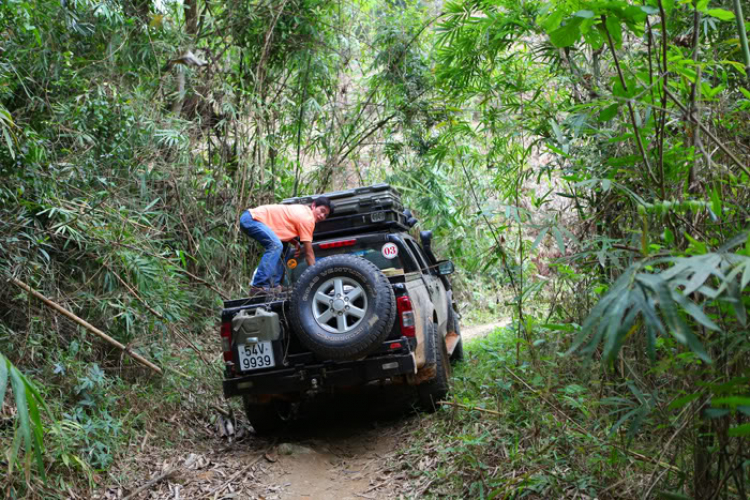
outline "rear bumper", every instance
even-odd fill
[[[248,394],[279,394],[357,385],[376,380],[402,375],[416,373],[416,360],[410,351],[402,353],[371,357],[361,360],[345,362],[331,362],[301,365],[225,379],[223,383],[223,391],[226,398]]]

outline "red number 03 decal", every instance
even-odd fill
[[[383,245],[382,250],[382,254],[385,258],[390,259],[397,257],[398,253],[398,248],[396,244],[390,242]]]

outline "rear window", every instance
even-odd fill
[[[400,253],[392,258],[388,258],[384,255],[383,248],[387,243],[382,242],[376,243],[356,243],[351,246],[323,249],[318,248],[315,252],[316,261],[334,255],[346,254],[355,255],[365,259],[371,262],[387,275],[392,273],[397,274],[403,273],[403,264]],[[297,268],[286,271],[292,283],[296,282],[299,277],[302,273],[308,267],[304,258],[304,249],[297,261]]]

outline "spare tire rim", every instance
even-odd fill
[[[324,282],[315,293],[312,308],[314,319],[321,328],[331,333],[338,334],[348,333],[358,327],[366,314],[368,305],[367,295],[362,285],[355,280],[347,277],[334,277]]]

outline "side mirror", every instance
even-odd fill
[[[444,260],[439,262],[437,267],[439,275],[443,276],[452,274],[455,270],[455,267],[452,261],[448,260]]]
[[[427,252],[431,251],[431,244],[433,235],[432,231],[420,231],[420,237],[421,243],[423,247]]]

